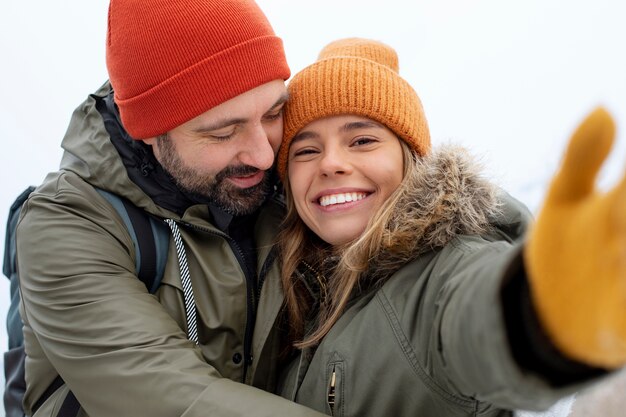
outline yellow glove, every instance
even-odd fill
[[[530,233],[524,256],[533,302],[546,332],[557,348],[567,356],[590,365],[607,368],[616,368],[626,363],[626,178],[606,194],[595,189],[596,176],[613,143],[615,132],[614,122],[606,110],[598,108],[587,117],[572,136],[561,167],[550,185],[545,202]]]

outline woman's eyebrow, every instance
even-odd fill
[[[340,129],[340,131],[345,132],[353,130],[367,128],[371,128],[384,129],[383,125],[377,122],[373,121],[355,121],[353,122],[349,122],[343,125]]]
[[[299,133],[292,139],[292,144],[298,141],[299,141],[307,139],[318,138],[319,136],[320,135],[312,131],[304,131]]]
[[[339,128],[340,132],[345,132],[353,130],[368,128],[384,129],[383,125],[377,122],[373,121],[356,121],[352,122],[348,122]],[[293,138],[292,143],[306,139],[317,138],[320,136],[316,132],[310,131],[304,131],[299,133]]]

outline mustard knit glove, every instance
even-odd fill
[[[567,356],[592,366],[615,368],[626,363],[626,178],[609,192],[601,192],[595,189],[596,176],[612,145],[615,133],[614,121],[606,110],[598,108],[587,117],[571,137],[561,168],[552,181],[545,201],[530,235],[524,256],[533,301],[544,329],[557,348]]]

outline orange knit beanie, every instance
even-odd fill
[[[247,0],[186,0],[182,1],[162,0],[111,0],[109,7],[106,58],[110,80],[124,127],[133,138],[142,139],[160,135],[226,101],[253,88],[276,79],[288,79],[290,75],[281,39],[276,36],[266,17],[255,2]]]
[[[317,61],[296,74],[289,83],[288,87],[290,98],[285,107],[283,140],[278,157],[278,171],[281,178],[285,178],[290,143],[299,130],[312,121],[325,117],[344,114],[354,114],[366,117],[384,124],[403,140],[419,155],[427,154],[431,147],[429,129],[420,99],[414,90],[398,73],[398,58],[394,49],[382,43],[368,39],[350,38],[332,42],[321,51]]]

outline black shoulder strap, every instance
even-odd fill
[[[157,290],[161,282],[166,262],[169,243],[169,230],[164,222],[149,215],[146,211],[139,208],[126,199],[107,191],[97,188],[95,189],[114,207],[124,222],[136,248],[136,266],[138,277],[146,286],[151,294]]]
[[[36,187],[30,186],[21,193],[15,200],[10,208],[6,226],[3,267],[3,273],[10,281],[10,304],[7,313],[7,320],[6,318],[9,348],[14,348],[23,344],[23,326],[22,321],[19,315],[19,304],[20,300],[19,285],[19,280],[16,262],[16,229],[19,216],[23,205],[35,188]]]
[[[8,278],[11,278],[12,273],[16,270],[15,263],[15,230],[21,207],[35,188],[34,186],[29,186],[17,197],[10,207],[6,228],[4,252],[3,271],[4,275]]]
[[[157,272],[157,255],[155,242],[150,221],[145,211],[140,209],[126,199],[122,199],[123,204],[129,217],[134,230],[137,241],[139,258],[138,278],[145,284],[149,291],[153,288]]]
[[[76,417],[80,409],[80,405],[72,391],[68,391],[64,400],[54,417]],[[64,384],[63,379],[58,375],[51,384],[45,391],[39,399],[34,405],[31,410],[34,415],[44,402],[58,389]]]

